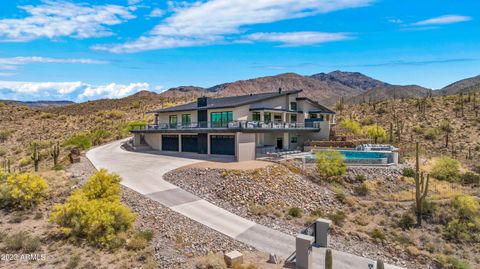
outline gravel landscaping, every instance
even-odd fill
[[[152,244],[155,250],[155,255],[158,264],[158,268],[193,268],[195,260],[191,258],[202,256],[212,252],[226,252],[234,250],[245,251],[254,251],[255,249],[233,239],[192,220],[126,187],[122,187],[123,193],[121,201],[131,208],[137,216],[136,225],[137,229],[152,230],[154,233],[154,238]],[[96,171],[92,164],[86,158],[82,157],[80,163],[76,163],[70,166],[68,171],[72,176],[81,182],[85,182],[87,178],[95,173]]]
[[[313,183],[308,175],[304,176],[299,173],[295,173],[285,166],[281,165],[275,165],[251,171],[245,171],[214,169],[182,168],[166,174],[164,179],[206,200],[231,212],[271,228],[293,235],[298,234],[305,226],[306,221],[315,219],[315,217],[294,218],[288,215],[288,208],[299,207],[305,217],[315,210],[319,210],[324,214],[334,213],[340,210],[345,210],[347,205],[338,201],[332,191],[320,182]],[[388,263],[411,268],[418,268],[425,265],[415,264],[408,255],[398,255],[398,250],[391,246],[372,243],[364,234],[346,232],[341,229],[332,229],[331,248],[338,250],[373,259],[381,259]],[[356,174],[375,175],[380,175],[379,180],[387,180],[387,178],[394,178],[401,173],[401,168],[389,169],[381,168],[380,172],[375,168],[355,168],[349,169],[347,177],[355,178]]]

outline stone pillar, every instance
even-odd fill
[[[135,133],[133,139],[133,146],[135,147],[140,146],[141,142],[141,134],[137,133]]]
[[[288,113],[284,112],[282,114],[282,123],[286,123],[287,121],[287,114]]]
[[[296,259],[295,268],[298,269],[313,269],[313,260],[312,245],[314,241],[314,237],[302,234],[298,234],[296,238]]]
[[[179,142],[179,147],[178,151],[181,152],[182,150],[182,138],[181,140],[182,136],[183,135],[178,135],[178,140],[179,138],[178,144]]]
[[[330,220],[320,218],[316,220],[315,225],[315,242],[318,247],[322,247],[326,248],[328,247],[329,239],[329,232],[331,225],[332,227],[332,221]]]
[[[260,111],[260,122],[262,122],[263,124],[264,120],[264,111]]]

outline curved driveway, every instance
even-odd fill
[[[230,237],[266,252],[273,253],[285,258],[295,251],[295,241],[294,237],[252,222],[216,206],[162,179],[163,175],[171,170],[201,161],[155,154],[131,152],[123,150],[120,146],[125,139],[94,148],[87,152],[86,156],[97,169],[104,168],[111,172],[119,174],[122,178],[121,184],[134,190],[162,204],[179,213]],[[346,253],[334,251],[334,268],[368,268],[368,264],[371,260]],[[324,249],[313,248],[315,268],[323,268]],[[391,265],[386,268],[396,268]]]

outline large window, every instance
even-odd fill
[[[290,122],[292,123],[296,123],[297,121],[297,114],[291,114],[290,118]]]
[[[183,114],[182,117],[182,125],[185,126],[189,126],[191,123],[191,115],[189,114]]]
[[[226,111],[222,112],[212,112],[211,115],[211,123],[213,128],[217,128],[221,127],[224,128],[228,127],[228,123],[232,121],[233,119],[233,115],[231,111]]]
[[[297,103],[295,102],[290,102],[290,110],[297,111]]]
[[[170,115],[169,118],[169,122],[170,128],[177,128],[177,123],[178,123],[177,119],[177,115]]]
[[[264,122],[268,123],[272,121],[271,117],[271,113],[267,112],[265,112],[264,115]]]
[[[259,121],[261,120],[261,116],[260,112],[252,112],[252,120],[255,121]]]

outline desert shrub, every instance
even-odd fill
[[[117,235],[120,232],[127,231],[133,224],[135,217],[128,207],[122,204],[120,200],[120,179],[117,175],[109,174],[105,170],[101,170],[89,179],[86,184],[72,194],[64,204],[59,204],[55,205],[49,220],[60,225],[63,233],[69,236],[84,238],[89,242],[95,245],[106,246],[111,247],[116,245]]]
[[[136,232],[136,236],[140,237],[146,240],[147,241],[151,241],[153,239],[153,235],[154,235],[152,230],[140,230]]]
[[[11,189],[13,189],[9,186],[5,184],[0,184],[0,208],[8,208],[12,206]]]
[[[447,238],[466,241],[476,241],[480,240],[479,231],[480,233],[480,206],[478,201],[474,197],[466,195],[460,195],[455,198],[451,203],[451,207],[455,212],[455,216],[449,221],[447,226],[445,230]]]
[[[431,173],[430,174],[434,177],[440,180],[444,180],[452,182],[457,181],[459,177],[460,168],[460,164],[458,161],[451,158],[447,156],[445,156],[436,160],[432,167]]]
[[[288,215],[295,218],[298,218],[302,216],[302,210],[300,208],[296,207],[293,207],[288,210]]]
[[[473,170],[475,172],[480,174],[480,165],[476,165]]]
[[[73,147],[77,147],[83,150],[84,150],[88,149],[92,147],[92,140],[88,134],[81,133],[81,134],[74,135],[67,140],[65,141],[64,145],[67,146]]]
[[[88,179],[88,180],[82,187],[82,191],[89,200],[102,199],[112,200],[114,201],[120,199],[121,189],[120,183],[121,179],[117,174],[109,173],[103,168],[96,173]]]
[[[361,132],[361,128],[360,123],[354,120],[348,119],[344,119],[340,122],[339,126],[342,128],[346,129],[348,132],[352,134],[357,135]]]
[[[399,221],[398,225],[401,229],[406,230],[410,229],[411,228],[415,225],[415,221],[413,217],[410,214],[406,213],[407,214],[403,214]]]
[[[146,246],[147,248],[148,243],[145,239],[139,236],[133,236],[132,238],[127,241],[127,243],[126,248],[129,250],[133,250],[137,251],[145,248]]]
[[[320,152],[316,154],[316,162],[317,170],[321,176],[329,178],[332,177],[338,177],[344,175],[346,172],[346,166],[345,162],[344,157],[340,152],[336,151],[323,151],[325,152]]]
[[[468,269],[470,268],[467,262],[465,261],[459,260],[458,258],[451,256],[447,260],[450,265],[451,265],[453,269]]]
[[[32,163],[32,159],[28,156],[26,156],[22,158],[19,161],[19,166],[21,167],[25,167],[31,164]]]
[[[363,183],[361,185],[357,186],[354,187],[354,192],[359,196],[365,196],[367,195],[369,190],[367,184]]]
[[[404,168],[402,172],[403,176],[413,178],[415,177],[415,172],[416,174],[415,170],[409,167],[405,167],[407,168]]]
[[[357,175],[355,176],[355,180],[362,183],[366,180],[366,176],[362,174]]]
[[[342,203],[345,203],[346,199],[346,195],[345,194],[342,190],[338,189],[339,190],[335,190],[335,195],[336,199]]]
[[[10,137],[11,133],[11,131],[7,130],[4,130],[0,131],[0,142],[4,142]]]
[[[371,125],[375,123],[375,120],[370,116],[366,116],[368,117],[364,117],[361,121],[361,124],[364,126]]]
[[[198,269],[226,269],[227,267],[223,259],[217,255],[213,254],[214,253],[209,253],[207,256],[202,258],[196,263],[195,268]]]
[[[44,199],[47,194],[48,190],[48,185],[46,181],[40,176],[36,174],[32,173],[11,173],[7,178],[6,182],[2,186],[2,190],[0,196],[0,204],[10,205],[21,208],[29,208],[39,203]]]
[[[386,238],[385,234],[380,230],[381,229],[376,228],[371,231],[370,235],[372,238],[380,241],[384,241]]]
[[[370,125],[364,126],[362,130],[364,134],[374,140],[374,143],[377,143],[378,141],[382,141],[386,139],[387,137],[387,133],[385,129],[377,124],[372,124],[374,125]]]
[[[12,251],[17,251],[22,250],[26,252],[27,253],[31,253],[36,251],[40,246],[40,241],[38,237],[32,237],[26,232],[22,231],[9,236],[8,235],[4,241],[5,248]]]
[[[418,134],[423,134],[424,132],[424,128],[423,128],[419,125],[415,125],[412,129],[412,131]]]
[[[90,138],[92,142],[93,145],[98,145],[105,142],[107,139],[111,137],[111,132],[107,131],[109,130],[102,129],[98,129],[90,132]]]
[[[338,226],[342,226],[344,223],[346,219],[346,213],[343,211],[339,210],[334,213],[331,213],[326,216],[334,223],[334,224]]]
[[[439,133],[438,129],[434,128],[429,128],[425,130],[424,134],[424,138],[428,140],[436,140],[439,134]]]
[[[479,184],[480,182],[480,175],[475,173],[469,172],[467,172],[461,175],[461,182],[464,184]]]
[[[6,155],[7,153],[6,149],[2,148],[0,148],[0,157],[2,157]]]

